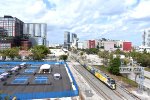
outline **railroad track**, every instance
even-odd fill
[[[117,88],[118,87],[129,95],[131,96],[136,100],[141,100],[141,99],[126,89],[121,87],[121,85],[119,84],[117,84]]]
[[[128,91],[128,90],[122,88],[121,87],[120,85],[119,87],[117,83],[117,87],[121,88],[121,91],[122,90],[127,93],[127,94],[131,96],[136,100],[142,100],[136,96]],[[119,99],[125,100],[129,100],[127,98],[118,91],[116,90],[112,90],[114,93],[115,94],[119,97],[121,98]],[[73,56],[72,59],[75,59]],[[98,87],[94,88],[97,89],[97,88]],[[103,92],[102,89],[101,91]],[[86,76],[85,74],[84,76]],[[82,66],[82,65],[81,64],[81,66]],[[83,76],[83,75],[82,74],[82,76]],[[88,78],[88,77],[87,76],[87,78]],[[90,80],[90,82],[91,82],[91,81]],[[93,84],[93,83],[92,82],[92,84]],[[95,85],[94,84],[94,86],[95,86]],[[105,94],[106,94],[106,93],[105,92]]]
[[[129,100],[125,98],[126,97],[117,91],[115,90],[112,91],[118,96],[124,100]]]
[[[132,97],[136,100],[142,100],[140,98],[133,94],[131,92],[124,88],[122,88],[120,84],[117,84],[117,87],[121,88],[121,90],[122,90]],[[112,91],[119,97],[124,100],[128,100],[129,99],[125,99],[127,98],[119,92],[120,91],[114,90]],[[76,62],[76,59],[72,56],[71,58],[75,60]],[[80,65],[82,66],[81,63]]]
[[[88,77],[85,75],[86,74],[79,70],[77,71],[81,74],[82,72],[82,76],[87,79],[88,83],[90,83],[92,86],[93,87],[98,91],[96,92],[100,92],[101,94],[101,91],[104,95],[102,95],[102,96],[106,95],[104,96],[108,96],[103,98],[107,99],[105,100],[113,100],[112,97],[111,99],[109,95],[106,94],[108,93],[106,93],[100,88],[98,88],[100,87],[93,83],[93,80],[92,80]],[[119,100],[128,100],[123,96],[125,95],[120,94],[118,91],[114,90],[112,90],[114,93],[115,94],[121,99]],[[91,73],[90,72],[90,74],[91,74]]]
[[[100,89],[102,88],[100,88],[95,84],[91,81],[94,81],[92,80],[88,77],[85,75],[86,74],[81,71],[82,70],[77,69],[73,68],[80,73],[86,80],[96,91],[98,93],[102,96],[104,96],[102,97],[106,100],[113,100],[109,97],[111,96],[109,96],[104,92]],[[76,66],[72,63],[71,61],[72,65]]]

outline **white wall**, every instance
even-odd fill
[[[109,41],[105,41],[104,44],[104,50],[108,51],[112,51],[116,50],[114,47],[115,42]]]
[[[88,45],[88,41],[83,41],[83,49],[87,49],[89,46]]]
[[[83,49],[83,42],[78,42],[78,47],[79,49]]]

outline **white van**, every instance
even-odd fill
[[[58,73],[56,73],[53,75],[55,80],[60,80],[62,78],[60,74]]]

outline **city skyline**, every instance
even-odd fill
[[[11,0],[6,0],[4,1],[0,1],[0,7],[1,5],[0,13],[1,11],[0,16],[9,15],[22,19],[22,21],[29,23],[47,23],[47,37],[50,43],[63,43],[64,39],[64,31],[68,31],[72,33],[76,33],[78,36],[80,40],[94,39],[105,38],[117,40],[127,40],[133,42],[133,45],[141,45],[142,43],[142,35],[145,29],[149,28],[150,24],[150,9],[149,4],[150,6],[150,0],[109,0],[109,3],[104,0],[31,0],[27,1],[19,0],[9,1]]]

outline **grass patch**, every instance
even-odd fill
[[[134,87],[137,87],[138,85],[136,82],[125,77],[121,76],[123,82],[124,82]]]
[[[95,68],[99,69],[110,76],[111,77],[115,79],[115,80],[122,81],[122,82],[130,85],[130,86],[137,87],[138,85],[136,82],[129,79],[123,76],[117,76],[109,73],[108,68],[104,66],[95,66]]]
[[[144,69],[145,71],[149,71],[150,73],[150,68],[146,67]]]
[[[104,72],[108,73],[109,72],[107,67],[103,66],[96,65],[95,68],[99,69]]]

